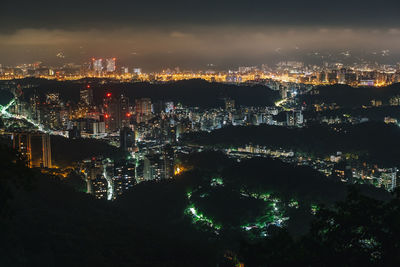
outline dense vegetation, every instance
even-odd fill
[[[308,105],[327,103],[325,104],[335,103],[340,106],[347,108],[360,107],[363,105],[371,105],[371,100],[380,100],[384,104],[389,104],[389,99],[395,96],[400,95],[400,84],[396,83],[385,87],[353,87],[346,85],[340,85],[320,86],[314,89],[312,93],[303,95],[300,97],[301,101],[306,103]]]
[[[400,216],[400,201],[384,192],[365,186],[350,191],[343,185],[329,180],[312,169],[294,167],[275,160],[263,159],[250,160],[240,163],[227,158],[223,154],[212,152],[194,154],[182,158],[181,162],[188,170],[172,180],[139,184],[121,198],[113,203],[95,200],[90,196],[73,190],[55,177],[45,176],[34,170],[26,168],[23,161],[11,151],[3,147],[1,151],[0,171],[1,207],[0,214],[1,234],[0,253],[4,266],[75,266],[216,266],[231,266],[239,260],[249,266],[286,265],[291,264],[312,266],[331,265],[343,265],[354,266],[360,263],[367,265],[398,262],[398,243]],[[277,205],[286,216],[291,216],[286,229],[270,225],[265,227],[268,236],[261,238],[256,230],[246,231],[239,227],[268,211],[274,199],[279,199]],[[207,221],[195,220],[186,212],[189,205],[194,205],[212,220],[218,220],[221,226],[213,229]],[[315,216],[310,214],[310,203],[319,204],[319,211]],[[300,207],[287,207],[285,203],[290,203],[294,197]],[[334,201],[343,201],[335,206],[330,205]],[[218,182],[212,185],[217,176]]]
[[[57,165],[62,167],[69,166],[88,158],[95,157],[100,155],[104,157],[114,158],[116,159],[124,155],[124,152],[117,148],[108,144],[105,141],[93,139],[70,139],[59,136],[51,136],[52,158],[53,162]]]
[[[201,107],[205,108],[223,106],[223,99],[229,97],[235,100],[238,105],[257,106],[265,106],[272,105],[279,97],[279,93],[261,85],[241,85],[241,86],[218,83],[210,83],[199,79],[165,83],[149,83],[145,82],[131,83],[122,83],[115,81],[108,81],[103,83],[101,79],[86,79],[78,81],[69,81],[61,82],[53,80],[33,79],[16,80],[15,82],[22,85],[31,84],[37,85],[23,90],[25,99],[28,100],[31,95],[35,92],[43,97],[45,93],[52,92],[59,92],[61,98],[66,101],[79,102],[80,90],[89,83],[92,88],[96,104],[101,104],[106,92],[111,92],[115,94],[123,94],[127,96],[132,100],[146,97],[151,98],[153,102],[169,100],[189,106]],[[3,93],[4,97],[8,97],[7,93]]]
[[[283,149],[292,150],[303,155],[325,157],[335,154],[339,151],[351,154],[360,160],[383,166],[391,167],[400,165],[400,152],[392,147],[400,147],[400,128],[396,125],[387,125],[383,123],[371,122],[353,125],[345,124],[332,126],[314,125],[302,128],[289,128],[265,125],[257,126],[235,127],[228,127],[217,130],[210,133],[206,132],[192,133],[186,135],[183,140],[189,144],[193,144],[226,148],[242,146],[250,144],[266,146],[272,149]]]

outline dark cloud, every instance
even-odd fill
[[[181,1],[94,1],[90,0],[50,1],[31,1],[23,0],[2,2],[0,6],[0,64],[11,64],[34,60],[39,60],[53,64],[60,64],[74,61],[80,63],[93,56],[99,57],[116,56],[125,64],[132,66],[140,65],[152,69],[180,65],[189,67],[202,66],[211,63],[226,67],[242,64],[259,64],[275,58],[289,59],[303,57],[315,50],[337,53],[347,50],[352,50],[354,54],[362,52],[369,53],[389,48],[392,62],[397,59],[393,56],[400,53],[400,21],[398,17],[400,1],[346,1],[342,0],[328,1],[260,1]],[[61,60],[55,56],[61,51],[67,56]]]
[[[339,26],[362,27],[368,26],[379,27],[395,27],[400,26],[398,15],[400,11],[400,1],[377,1],[367,0],[361,1],[341,0],[329,1],[317,0],[300,1],[296,0],[276,1],[257,0],[249,1],[238,0],[224,1],[191,1],[175,0],[165,1],[161,0],[147,1],[95,1],[91,0],[81,1],[74,0],[66,1],[39,1],[23,0],[21,1],[7,1],[1,5],[0,14],[1,27],[2,31],[9,31],[24,28],[73,29],[108,27],[129,27],[156,26],[161,27],[193,24],[198,25],[218,25],[222,24],[261,25]]]

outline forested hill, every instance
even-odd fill
[[[347,124],[335,125],[331,127],[326,125],[316,125],[300,128],[290,128],[266,125],[242,127],[244,126],[236,126],[227,127],[210,132],[198,132],[186,134],[183,139],[184,143],[225,148],[243,146],[251,144],[256,145],[265,146],[272,149],[286,149],[310,156],[327,157],[339,151],[356,155],[362,160],[383,166],[391,167],[400,165],[400,155],[397,149],[392,149],[400,146],[400,128],[396,125],[388,125],[383,123],[373,122],[353,125]]]
[[[400,95],[400,83],[396,83],[383,87],[352,87],[348,85],[341,85],[341,84],[325,86],[319,86],[312,90],[309,94],[305,94],[300,96],[302,102],[304,102],[308,105],[319,104],[324,103],[328,104],[335,103],[340,106],[350,108],[356,107],[360,107],[363,105],[371,105],[371,100],[381,100],[383,105],[388,105],[390,98]]]
[[[152,99],[152,101],[167,100],[189,106],[206,107],[219,107],[224,105],[223,98],[229,98],[234,99],[238,105],[255,106],[262,106],[273,105],[275,101],[279,99],[279,92],[271,90],[270,88],[260,85],[237,85],[218,83],[212,83],[199,79],[188,80],[164,83],[150,83],[146,82],[128,83],[121,83],[118,81],[109,81],[105,83],[100,79],[85,79],[77,81],[60,81],[28,78],[30,79],[15,80],[15,84],[28,85],[35,85],[24,89],[24,97],[28,99],[35,91],[42,96],[48,92],[59,92],[62,99],[66,101],[78,102],[80,89],[84,88],[88,83],[93,89],[95,101],[98,104],[102,103],[105,93],[110,92],[116,94],[123,94],[132,99],[148,97]]]

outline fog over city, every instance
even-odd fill
[[[301,60],[308,63],[319,64],[326,60],[360,62],[364,60],[386,64],[393,64],[399,60],[400,26],[396,18],[398,10],[393,1],[386,1],[371,8],[372,1],[357,2],[353,1],[336,1],[330,4],[319,1],[272,3],[261,1],[242,2],[236,1],[221,1],[217,3],[206,1],[191,3],[180,1],[157,1],[150,3],[132,1],[113,5],[90,1],[81,2],[75,1],[55,4],[47,1],[35,2],[24,1],[16,3],[6,3],[0,12],[0,57],[3,64],[18,64],[29,61],[41,61],[48,64],[60,65],[72,62],[83,62],[89,57],[115,56],[126,65],[139,65],[149,71],[178,66],[194,69],[205,68],[211,63],[218,69],[224,69],[243,64],[259,64],[285,60]],[[21,3],[25,9],[19,9]]]

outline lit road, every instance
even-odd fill
[[[16,98],[13,98],[7,105],[3,106],[0,105],[0,117],[3,117],[9,119],[24,120],[33,125],[37,128],[38,131],[49,134],[54,135],[60,135],[66,137],[64,133],[57,131],[53,131],[49,129],[47,129],[42,125],[38,123],[24,115],[21,115],[13,114],[7,111],[10,107],[16,103]]]
[[[112,179],[108,176],[106,169],[106,164],[104,164],[103,167],[103,175],[107,182],[107,200],[112,200],[114,195],[114,188]]]

